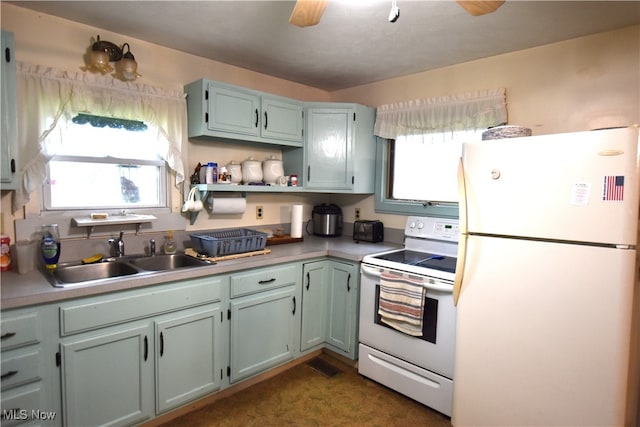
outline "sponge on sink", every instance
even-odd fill
[[[84,258],[82,260],[82,264],[89,264],[99,262],[103,259],[103,255],[101,254],[97,254],[90,257]]]

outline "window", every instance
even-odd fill
[[[378,107],[374,132],[378,136],[376,158],[376,194],[375,203],[377,212],[457,218],[458,214],[457,170],[463,142],[480,141],[482,132],[487,128],[506,121],[505,92],[503,88],[466,95],[418,100]]]
[[[34,193],[42,194],[42,209],[59,212],[67,210],[107,208],[119,209],[150,208],[168,208],[170,201],[167,195],[170,183],[182,193],[186,185],[184,172],[182,146],[186,142],[187,116],[185,96],[182,89],[167,89],[148,85],[142,82],[122,82],[111,77],[68,71],[17,61],[16,88],[20,104],[18,145],[21,158],[26,159],[18,173],[18,187],[13,193],[13,212],[17,212],[29,202]]]
[[[157,141],[153,138],[154,132],[141,122],[134,122],[115,119],[94,117],[90,124],[85,120],[76,120],[88,116],[78,115],[67,126],[65,137],[47,167],[47,178],[44,188],[44,202],[46,210],[89,209],[123,209],[161,207],[166,206],[166,173],[165,162],[157,153]]]
[[[457,186],[457,168],[462,149],[462,143],[480,140],[480,132],[472,131],[457,133],[455,137],[450,134],[425,135],[402,137],[389,141],[390,163],[390,169],[394,172],[389,176],[388,195],[390,199],[437,203],[450,203],[458,201]]]

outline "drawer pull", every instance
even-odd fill
[[[2,340],[10,338],[16,335],[16,333],[14,332],[8,332],[6,333],[1,335],[0,338]]]
[[[262,280],[258,282],[261,285],[268,284],[272,283],[276,281],[276,278],[272,278],[267,280]]]
[[[8,372],[3,374],[0,376],[0,380],[4,380],[9,378],[17,374],[19,372],[16,370],[11,370],[13,371],[8,371]]]

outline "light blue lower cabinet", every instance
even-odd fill
[[[325,342],[326,336],[327,300],[327,261],[314,261],[316,262],[305,263],[303,267],[302,298],[301,340],[301,351],[305,351],[321,345]]]
[[[56,319],[57,310],[53,304],[19,309],[2,311],[1,318],[0,348],[1,352],[0,383],[0,424],[4,426],[23,425],[27,426],[38,425],[57,426],[62,425],[59,372],[55,365],[58,348],[58,331]]]
[[[62,403],[64,424],[70,426],[91,426],[96,425],[125,426],[139,423],[203,396],[221,389],[228,361],[228,326],[223,310],[228,300],[228,275],[190,280],[147,288],[70,301],[60,304]]]
[[[242,297],[231,299],[230,306],[230,334],[231,338],[230,367],[230,382],[233,383],[257,374],[294,358],[296,323],[300,318],[296,315],[299,310],[298,303],[296,299],[296,286],[287,286]]]
[[[222,313],[220,304],[182,315],[170,315],[155,322],[156,372],[156,406],[159,413],[175,408],[196,398],[220,389],[224,373],[223,367],[224,355],[226,348],[222,326]]]
[[[135,326],[127,325],[89,336],[83,336],[62,344],[63,405],[65,424],[69,426],[112,425],[129,425],[151,418],[154,412],[153,401],[153,369],[154,365],[153,338],[153,323],[147,322]]]
[[[359,300],[359,281],[358,266],[354,264],[334,261],[328,261],[328,280],[327,301],[328,310],[326,331],[327,331],[326,341],[329,347],[348,357],[356,359],[358,306]]]
[[[302,297],[303,301],[301,327],[301,352],[324,347],[353,360],[357,359],[357,326],[359,295],[359,264],[328,259],[303,264],[303,284]]]

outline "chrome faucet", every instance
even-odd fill
[[[117,239],[112,238],[108,241],[111,247],[111,251],[114,256],[120,257],[125,255],[125,247],[123,238],[124,232],[120,230],[119,238]]]
[[[155,239],[150,239],[150,255],[153,256],[156,254],[156,244]]]

